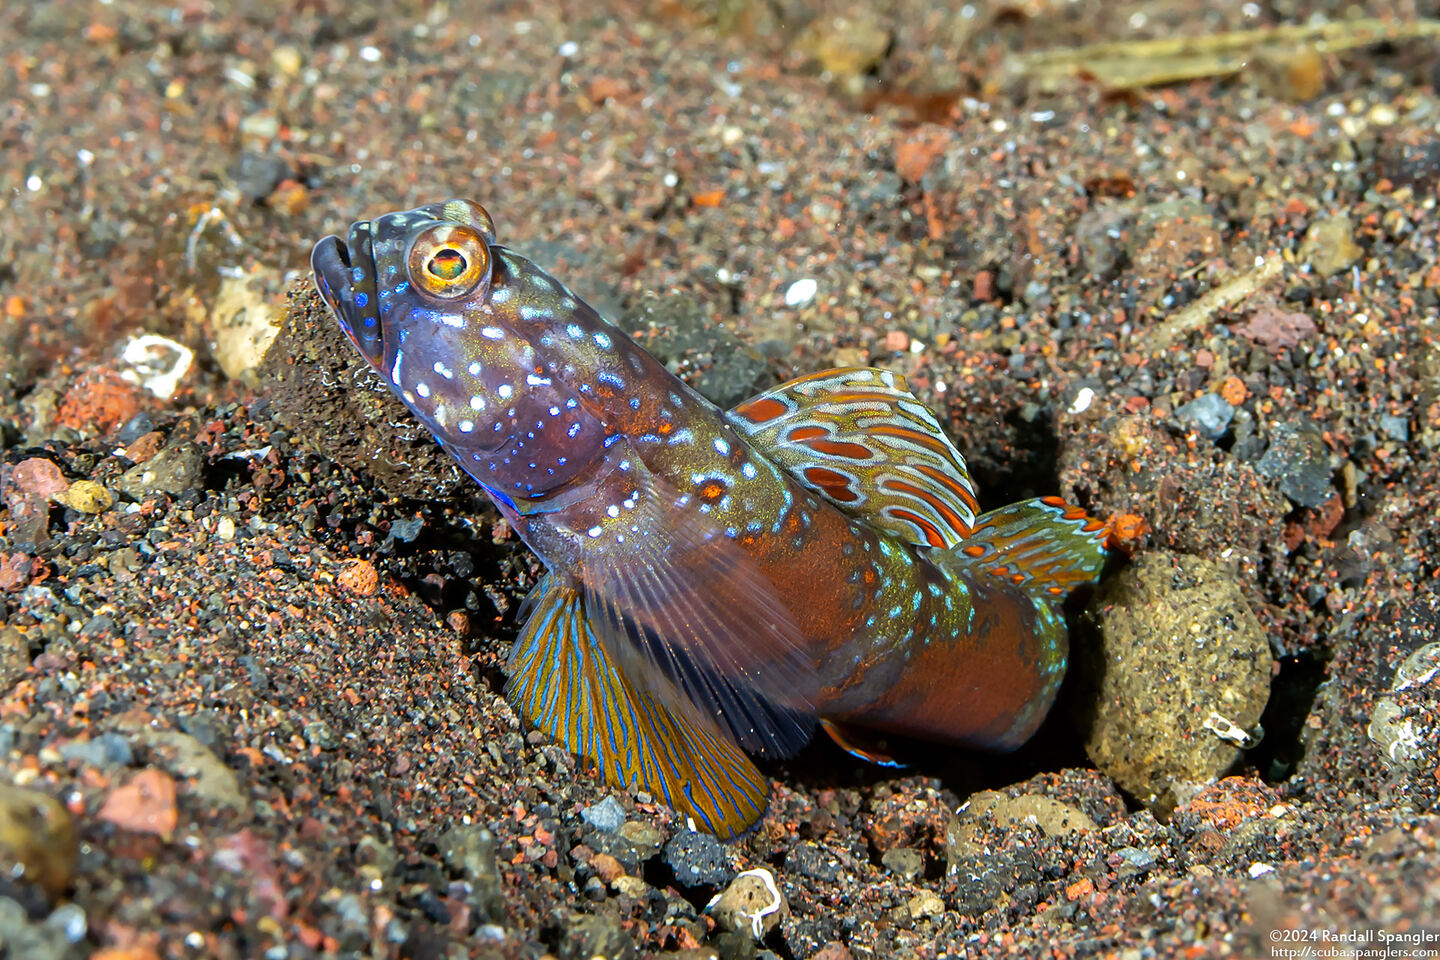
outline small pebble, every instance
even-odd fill
[[[792,283],[785,293],[785,302],[787,306],[794,307],[802,306],[810,302],[815,296],[818,290],[817,281],[812,278],[803,278]]]
[[[718,887],[728,882],[734,875],[726,849],[715,837],[704,833],[684,831],[675,836],[665,847],[665,859],[674,872],[677,882],[686,887],[706,885]]]
[[[175,779],[157,768],[148,768],[139,772],[122,786],[112,790],[97,814],[96,818],[133,832],[155,834],[163,837],[172,835],[178,823]]]
[[[78,480],[54,498],[61,504],[82,513],[89,514],[98,514],[110,508],[115,502],[114,494],[101,485],[89,480]]]
[[[707,907],[707,912],[714,916],[720,927],[735,933],[748,933],[759,941],[772,931],[789,912],[788,904],[771,871],[764,867],[741,872]]]
[[[608,796],[599,803],[586,807],[581,812],[581,817],[583,821],[606,833],[615,833],[625,821],[625,811],[618,801],[612,796]]]

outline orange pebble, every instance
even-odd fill
[[[1248,395],[1248,391],[1243,382],[1239,377],[1233,375],[1226,378],[1221,385],[1220,394],[1223,399],[1232,406],[1238,406],[1243,403]]]
[[[378,573],[375,567],[369,561],[361,559],[356,561],[342,571],[337,580],[341,587],[362,596],[372,596],[378,588]]]

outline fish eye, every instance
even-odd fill
[[[483,236],[469,224],[439,223],[423,230],[412,240],[407,258],[409,278],[415,288],[431,296],[446,299],[455,299],[468,295],[489,277],[491,254]]]

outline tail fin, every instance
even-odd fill
[[[1016,503],[985,513],[978,518],[970,535],[950,552],[956,560],[1012,583],[1037,599],[1059,600],[1076,587],[1096,581],[1106,560],[1105,541],[1108,527],[1057,497],[1044,497]]]

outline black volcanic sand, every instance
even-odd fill
[[[1429,7],[1161,3],[877,4],[430,5],[309,4],[265,11],[118,2],[9,4],[0,16],[0,636],[0,957],[542,957],[1266,956],[1277,945],[1354,955],[1358,939],[1434,935],[1440,908],[1440,492],[1440,215],[1440,63],[1433,40],[1271,51],[1240,75],[1114,94],[1082,75],[1048,91],[1019,72],[1011,55],[1091,42],[1189,36],[1353,16],[1435,16]],[[1115,561],[1098,589],[1070,603],[1077,664],[1060,705],[1032,744],[1005,758],[913,746],[908,769],[871,768],[824,742],[767,769],[775,797],[758,829],[726,846],[690,832],[668,808],[605,786],[564,750],[525,730],[502,697],[504,659],[539,564],[352,356],[305,281],[309,244],[351,220],[456,195],[482,201],[507,242],[549,267],[719,404],[830,364],[874,364],[905,374],[966,454],[987,505],[1058,492],[1115,525]]]

